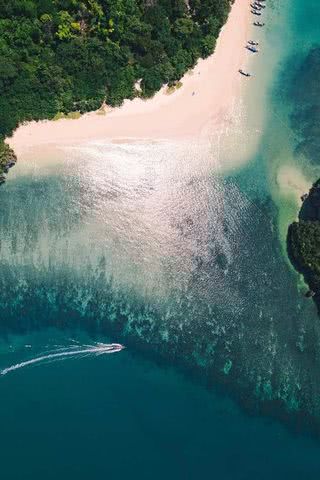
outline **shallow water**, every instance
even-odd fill
[[[231,149],[219,149],[213,134],[211,156],[204,157],[196,143],[186,154],[184,148],[166,142],[147,144],[143,142],[114,144],[94,142],[82,148],[50,151],[46,160],[35,154],[21,160],[0,192],[0,260],[1,370],[34,359],[55,348],[68,348],[74,339],[82,344],[122,342],[128,349],[115,355],[71,359],[14,370],[0,378],[1,422],[5,440],[0,447],[6,478],[41,478],[50,464],[49,478],[69,477],[94,478],[105,472],[125,479],[133,470],[140,477],[198,478],[199,474],[216,473],[218,478],[315,478],[320,465],[318,442],[291,435],[283,427],[264,418],[274,417],[299,432],[319,432],[320,419],[319,390],[319,322],[314,305],[299,292],[299,279],[288,263],[284,246],[286,226],[297,215],[299,194],[318,171],[305,157],[295,155],[296,135],[292,130],[288,114],[293,105],[284,87],[312,44],[320,39],[313,13],[320,9],[316,1],[269,3],[268,28],[261,34],[261,55],[249,63],[258,78],[243,100],[251,135],[257,134],[260,143],[243,168],[218,174],[216,166],[225,159],[230,166],[235,151],[232,131],[224,133],[230,136]],[[233,399],[255,417],[246,416],[233,404]],[[13,455],[16,447],[24,460],[15,465]]]

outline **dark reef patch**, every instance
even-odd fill
[[[320,46],[314,46],[309,52],[297,69],[293,77],[288,91],[289,99],[293,106],[291,117],[291,125],[298,139],[298,143],[296,149],[297,153],[302,153],[314,164],[319,164],[320,140],[320,50]]]

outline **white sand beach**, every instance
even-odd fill
[[[76,120],[64,119],[53,121],[30,122],[19,127],[7,141],[19,157],[31,149],[48,146],[55,144],[60,146],[76,144],[100,139],[114,141],[138,139],[149,140],[180,140],[203,138],[209,130],[229,128],[234,114],[234,103],[240,94],[242,86],[248,81],[238,73],[238,68],[245,68],[248,56],[244,47],[250,30],[250,15],[249,0],[236,0],[233,6],[228,20],[220,34],[214,54],[207,59],[199,61],[194,70],[186,74],[182,80],[182,87],[168,96],[166,86],[150,100],[142,100],[137,98],[132,101],[127,101],[119,108],[107,110],[105,116],[94,112],[87,114]]]

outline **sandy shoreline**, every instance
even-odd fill
[[[140,99],[125,102],[123,106],[112,110],[103,115],[99,115],[95,112],[87,114],[76,120],[67,120],[31,122],[18,128],[8,142],[19,156],[31,148],[53,144],[75,144],[100,139],[118,140],[122,138],[129,139],[182,139],[205,137],[207,130],[217,126],[220,130],[224,124],[228,127],[232,121],[232,114],[235,100],[240,93],[241,87],[246,80],[238,74],[238,69],[246,65],[247,54],[244,48],[250,28],[250,17],[249,0],[236,0],[232,8],[229,18],[220,35],[214,54],[205,60],[200,60],[192,73],[187,73],[182,80],[183,86],[171,95],[167,95],[165,87],[150,100],[144,101]]]

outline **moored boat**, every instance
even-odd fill
[[[258,49],[252,46],[249,45],[248,44],[245,48],[254,53],[258,53]]]
[[[247,77],[251,77],[251,74],[242,70],[243,69],[239,69],[239,73],[244,76]]]

